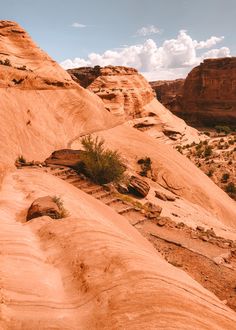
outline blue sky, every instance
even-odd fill
[[[96,65],[117,64],[134,66],[144,73],[150,79],[173,78],[186,75],[191,68],[207,57],[218,57],[236,55],[235,19],[236,15],[236,0],[100,0],[89,0],[85,1],[75,0],[42,0],[38,1],[28,0],[0,0],[1,10],[1,19],[7,19],[16,21],[24,27],[38,44],[56,60],[63,63],[64,67],[83,65]]]

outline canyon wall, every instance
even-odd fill
[[[171,82],[167,81],[159,82],[152,82],[151,85],[154,89],[159,100],[169,109],[174,113],[184,119],[189,124],[196,126],[206,126],[227,125],[232,127],[236,127],[236,57],[228,57],[230,58],[207,59],[202,63],[190,72],[184,82],[178,80]]]
[[[173,112],[173,113],[178,112],[179,103],[180,99],[182,96],[184,84],[185,79],[175,79],[177,80],[156,81],[150,82],[151,87],[152,87],[156,94],[158,101],[162,103],[165,107]]]

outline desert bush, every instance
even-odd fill
[[[225,191],[228,193],[234,193],[232,194],[236,193],[236,187],[234,183],[232,182],[230,182],[230,184],[229,182],[225,188]]]
[[[226,126],[222,126],[218,125],[219,126],[215,126],[215,128],[217,132],[218,133],[222,133],[222,132],[226,134],[229,134],[231,131],[230,127]]]
[[[212,147],[210,146],[206,146],[204,152],[204,157],[207,157],[212,155]]]
[[[19,155],[16,160],[16,162],[23,164],[27,163],[26,162],[26,160],[23,155]]]
[[[151,157],[144,157],[146,158],[142,158],[137,161],[137,163],[141,166],[141,170],[139,174],[142,176],[147,176],[149,170],[150,172],[151,170],[151,166],[152,162],[150,158]]]
[[[214,172],[214,170],[213,169],[209,169],[208,173],[206,174],[210,177],[212,177],[212,176]]]
[[[10,60],[8,59],[3,60],[5,61],[1,60],[0,59],[0,64],[3,65],[8,66],[12,66]]]
[[[111,182],[115,182],[120,181],[122,177],[125,170],[125,167],[118,152],[104,148],[104,140],[97,137],[93,139],[90,134],[89,136],[82,138],[81,142],[83,146],[84,152],[81,156],[81,160],[80,164],[78,168],[81,171],[93,181],[100,184],[105,184]]]
[[[230,176],[229,173],[225,173],[222,175],[221,182],[226,183],[228,180]]]
[[[53,196],[52,198],[53,202],[55,202],[56,203],[58,207],[60,212],[60,217],[59,215],[58,219],[65,218],[71,215],[69,213],[64,207],[64,204],[61,198],[62,197],[57,196]]]

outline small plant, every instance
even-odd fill
[[[117,182],[121,180],[125,171],[125,167],[121,160],[121,158],[117,151],[113,151],[109,149],[104,149],[104,140],[97,137],[94,140],[90,134],[89,136],[82,138],[81,142],[83,146],[84,150],[83,154],[81,156],[81,161],[78,166],[78,170],[82,172],[90,178],[93,182],[100,184],[104,184],[112,182]]]
[[[24,65],[20,67],[17,67],[18,70],[26,71],[27,69],[26,65]]]
[[[229,134],[231,131],[230,127],[226,126],[222,126],[218,125],[219,126],[215,126],[215,128],[217,132],[218,133],[222,133]]]
[[[146,158],[142,158],[137,161],[137,163],[141,166],[141,170],[139,174],[142,176],[147,176],[149,170],[150,172],[151,170],[151,166],[152,162],[150,158],[151,157],[144,157]]]
[[[229,173],[224,173],[222,176],[221,181],[222,183],[226,183],[228,180],[230,176]]]
[[[0,64],[3,65],[8,66],[12,66],[10,60],[8,59],[3,60],[5,61],[1,60],[0,59]]]
[[[210,146],[206,146],[204,152],[204,157],[208,157],[212,155],[212,147]]]
[[[16,162],[23,164],[27,163],[26,162],[26,160],[23,155],[22,155],[18,156],[18,158],[16,160]]]
[[[213,169],[209,169],[208,173],[206,174],[210,177],[212,177],[212,176],[214,172],[214,170]]]
[[[236,192],[236,187],[234,183],[232,182],[230,182],[230,184],[229,182],[225,188],[225,191],[230,194],[235,194]]]
[[[61,198],[57,196],[53,196],[52,198],[53,202],[57,204],[58,207],[60,212],[59,212],[60,214],[58,218],[57,219],[65,218],[71,215],[69,213],[64,207],[64,204]]]

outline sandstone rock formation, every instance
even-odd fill
[[[106,109],[111,113],[122,120],[130,119],[130,125],[143,130],[148,134],[164,141],[168,141],[173,144],[177,140],[186,143],[199,142],[200,138],[198,132],[189,126],[182,120],[175,116],[156,100],[155,95],[150,85],[142,75],[138,73],[136,69],[119,66],[115,66],[99,67],[97,66],[93,68],[80,68],[68,70],[74,80],[78,82],[81,86],[85,87],[100,97],[103,101]]]
[[[130,179],[130,180],[128,188],[130,192],[138,196],[139,197],[145,197],[147,196],[150,189],[150,187],[148,183],[146,181],[134,176],[133,175]]]
[[[185,81],[183,94],[182,107],[181,113],[184,118],[195,125],[200,125],[213,126],[218,124],[222,124],[236,127],[236,57],[231,58],[208,59],[192,70],[187,77]]]
[[[129,169],[135,172],[138,159],[150,156],[156,175],[156,182],[147,178],[150,190],[142,203],[151,203],[150,217],[156,212],[171,220],[175,224],[175,218],[193,228],[199,226],[212,227],[215,233],[235,240],[236,214],[235,203],[189,161],[170,146],[132,127],[136,122],[129,121],[121,125],[119,119],[104,108],[104,104],[99,97],[75,83],[63,70],[32,42],[27,33],[14,22],[0,21],[0,80],[0,149],[1,153],[0,166],[1,183],[0,188],[0,282],[0,329],[57,329],[61,330],[94,329],[175,329],[202,330],[217,329],[222,330],[235,329],[236,313],[218,298],[187,274],[185,270],[170,264],[121,214],[127,210],[122,208],[119,214],[113,209],[94,197],[94,187],[88,183],[86,191],[82,191],[82,186],[71,185],[74,179],[69,177],[67,182],[50,173],[50,167],[31,167],[14,168],[15,159],[21,154],[28,160],[43,160],[55,150],[69,148],[80,149],[80,137],[88,133],[94,133],[103,137],[111,149],[118,150],[126,158]],[[26,222],[28,209],[33,202],[43,196],[60,196],[71,215],[57,222],[45,215]],[[160,131],[192,132],[184,122],[179,120],[153,99],[140,110],[149,118],[155,117],[156,127],[160,126]],[[178,197],[175,201],[156,199],[155,194],[156,189]],[[159,225],[153,224],[152,233],[169,221],[155,217]],[[74,157],[74,153],[63,150],[69,159]],[[168,246],[165,250],[169,254],[175,250]],[[212,257],[222,256],[222,249]],[[54,157],[60,160],[60,151]],[[221,244],[234,244],[225,240]],[[100,194],[102,187],[95,187]],[[109,203],[115,203],[113,198]]]
[[[184,119],[189,124],[196,126],[206,126],[227,125],[232,127],[236,127],[236,57],[229,58],[207,59],[202,63],[191,71],[185,80],[178,80],[158,82],[152,82],[151,85],[156,92],[157,98],[163,104],[174,113]]]
[[[54,151],[45,161],[45,162],[47,165],[51,164],[66,166],[74,168],[78,166],[78,164],[81,160],[81,155],[83,152],[83,150],[82,150],[62,149],[60,150]]]
[[[14,164],[16,158],[22,154],[28,160],[44,160],[52,151],[66,147],[73,138],[87,132],[115,125],[117,121],[111,114],[107,113],[101,100],[93,94],[85,90],[72,80],[69,74],[65,71],[33,42],[28,34],[16,23],[8,21],[0,21],[0,103],[1,115],[0,136],[5,138],[0,139],[1,160],[5,165]],[[2,64],[8,59],[11,66]]]
[[[29,220],[43,216],[48,216],[52,218],[53,219],[59,219],[60,217],[60,210],[58,206],[51,196],[44,196],[46,197],[41,197],[36,199],[31,205],[27,213],[27,216],[26,220],[29,221]]]
[[[185,79],[175,79],[177,80],[163,81],[156,81],[150,82],[151,87],[152,87],[156,94],[156,96],[159,102],[163,104],[167,109],[172,110],[170,111],[174,113],[178,110],[179,106],[179,103],[182,96],[184,83]]]
[[[100,67],[96,66],[93,68],[81,68],[68,70],[69,73],[79,81],[80,85],[90,90],[100,97],[103,101],[107,110],[115,115],[130,118],[140,117],[143,110],[143,106],[149,103],[154,97],[154,93],[142,75],[138,73],[136,69],[120,66],[112,67],[114,66]]]

